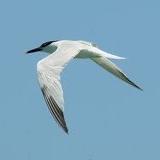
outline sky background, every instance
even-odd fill
[[[160,54],[160,2],[153,0],[87,0],[81,0],[77,1],[73,0],[64,1],[60,0],[56,1],[52,0],[39,1],[27,0],[15,0],[13,1],[5,0],[0,1],[0,38],[1,48],[0,71],[1,75],[0,86],[0,159],[7,160],[45,160],[102,160],[144,160],[160,160]],[[26,51],[38,46],[45,41],[61,39],[83,40],[95,42],[101,49],[128,58],[125,60],[119,61],[115,61],[125,72],[129,77],[145,90],[142,92],[124,83],[105,71],[89,60],[74,60],[67,66],[62,75],[62,83],[64,91],[65,105],[65,115],[69,130],[69,135],[66,135],[57,125],[51,116],[43,99],[37,80],[36,63],[47,55],[44,53],[29,55],[25,55]]]

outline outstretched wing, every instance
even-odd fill
[[[123,57],[121,57],[108,53],[105,52],[96,47],[93,47],[93,44],[92,47],[85,48],[81,50],[81,54],[82,53],[89,56],[90,60],[91,58],[92,60],[103,68],[111,73],[122,80],[131,85],[141,90],[143,90],[140,87],[133,82],[124,74],[120,68],[116,66],[113,62],[110,61],[110,59],[126,59]]]
[[[124,74],[120,68],[119,68],[112,62],[107,58],[103,56],[96,58],[91,58],[92,60],[103,68],[111,73],[122,80],[131,85],[137,88],[138,89],[142,90],[140,87],[133,82]]]
[[[60,74],[67,63],[79,53],[79,52],[78,48],[69,46],[63,46],[61,47],[60,47],[52,54],[38,62],[37,66],[38,78],[39,82],[44,98],[51,113],[53,117],[57,122],[63,129],[66,133],[68,133],[68,129],[66,124],[63,112],[64,110],[64,105],[63,92],[60,81]]]

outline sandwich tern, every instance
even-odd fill
[[[31,53],[41,51],[43,51],[49,54],[47,57],[41,60],[37,63],[37,69],[39,84],[45,100],[50,111],[53,117],[66,133],[68,133],[68,130],[64,116],[64,105],[63,92],[62,87],[60,81],[60,75],[63,70],[70,60],[74,58],[89,58],[106,70],[108,71],[120,79],[133,86],[137,88],[138,89],[142,90],[140,87],[133,82],[123,73],[121,69],[116,66],[111,60],[114,59],[125,59],[124,57],[120,57],[109,53],[107,53],[98,48],[95,44],[89,42],[83,41],[61,40],[59,40],[54,41],[49,41],[44,43],[40,46],[34,49],[28,51],[27,53]]]

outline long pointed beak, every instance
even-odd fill
[[[26,52],[26,54],[31,53],[37,52],[43,50],[39,47],[34,49],[33,49]]]

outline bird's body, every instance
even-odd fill
[[[45,58],[41,60],[37,63],[37,68],[39,83],[45,100],[51,113],[54,118],[63,129],[66,133],[68,133],[68,129],[65,121],[63,111],[64,113],[64,105],[63,92],[60,81],[60,75],[64,68],[69,62],[71,60],[74,58],[89,58],[102,67],[119,78],[131,85],[139,89],[142,89],[130,80],[127,77],[115,64],[110,61],[112,59],[125,59],[122,57],[116,56],[105,52],[101,50],[94,44],[89,42],[83,41],[82,41],[60,40],[62,41],[51,41],[44,43],[39,47],[35,49],[29,51],[26,53],[30,53],[38,51],[43,51],[48,53],[49,55]]]

